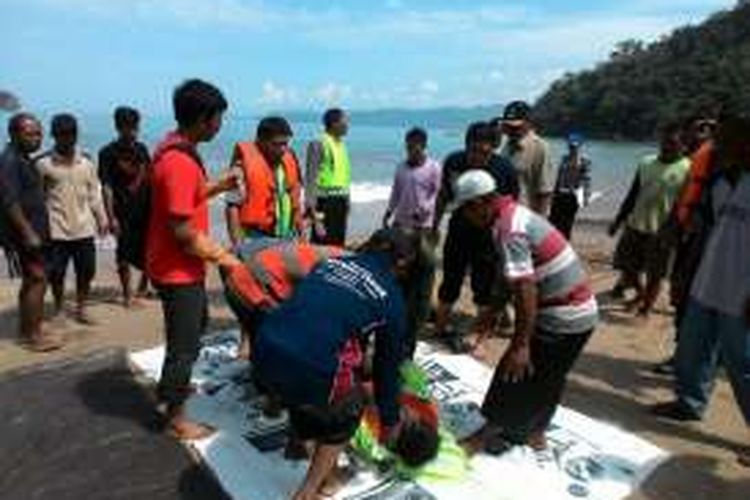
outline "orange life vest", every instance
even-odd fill
[[[240,142],[235,145],[233,156],[233,163],[239,162],[244,174],[246,198],[240,208],[239,218],[243,228],[254,229],[272,235],[276,224],[276,208],[275,177],[273,168],[268,163],[254,142]],[[286,184],[286,190],[289,195],[292,206],[292,226],[301,229],[301,212],[300,208],[301,186],[300,170],[297,160],[291,151],[287,151],[282,158],[281,162],[284,169]]]
[[[684,230],[690,230],[693,222],[692,217],[695,209],[699,203],[704,189],[707,184],[712,172],[714,152],[714,147],[713,143],[709,141],[701,146],[691,157],[691,168],[679,198],[675,204],[674,210],[678,221]]]

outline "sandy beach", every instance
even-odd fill
[[[750,471],[736,465],[734,451],[749,442],[750,438],[726,381],[720,380],[705,421],[693,424],[677,424],[657,420],[648,414],[647,405],[670,398],[670,379],[650,374],[649,368],[669,354],[673,334],[671,324],[672,318],[663,293],[655,314],[648,320],[637,319],[602,299],[602,322],[573,372],[564,400],[566,405],[589,416],[613,423],[666,449],[673,456],[659,467],[632,498],[639,499],[746,499],[750,493]],[[0,379],[64,360],[77,360],[88,354],[110,348],[136,350],[162,343],[162,319],[158,301],[148,300],[139,308],[127,310],[121,307],[112,253],[102,251],[99,257],[99,267],[91,313],[98,326],[82,327],[71,319],[46,326],[64,334],[68,343],[62,351],[44,355],[28,353],[16,343],[17,308],[15,304],[18,282],[0,278]],[[577,229],[573,243],[587,261],[596,291],[601,294],[610,288],[615,277],[609,265],[613,242],[605,236],[602,224],[586,223]],[[211,314],[210,328],[215,331],[235,327],[235,321],[224,303],[216,274],[212,272],[210,280]],[[499,338],[488,340],[484,360],[495,364],[507,341]],[[465,321],[473,316],[469,293],[464,291],[458,310]],[[354,220],[365,221],[372,228],[373,222],[359,212]],[[378,212],[378,207],[360,208],[372,217]],[[355,227],[353,233],[362,233]]]

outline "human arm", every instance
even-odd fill
[[[556,177],[549,150],[548,145],[544,142],[540,148],[539,156],[533,167],[532,176],[532,181],[534,185],[531,198],[529,201],[531,209],[542,216],[547,217],[550,211],[552,196],[555,186]]]
[[[222,267],[232,267],[236,265],[242,265],[241,261],[229,251],[214,241],[202,232],[195,230],[192,226],[189,217],[179,216],[172,215],[169,220],[169,227],[173,234],[175,239],[183,250],[187,253],[208,262],[214,263]]]
[[[233,204],[227,204],[225,210],[225,215],[228,235],[233,248],[236,248],[242,241],[244,237],[239,215],[240,210],[238,206]]]
[[[388,202],[382,221],[382,227],[389,227],[390,220],[400,198],[402,189],[401,181],[401,177],[399,174],[399,167],[397,167],[392,186]]]
[[[106,234],[109,229],[109,225],[110,217],[105,207],[105,203],[103,199],[103,189],[98,177],[96,167],[90,161],[87,179],[87,193],[89,205],[97,225],[97,230],[100,235]]]
[[[609,236],[614,236],[617,232],[622,223],[626,220],[634,208],[640,189],[640,175],[636,174],[629,191],[619,208],[618,213],[613,222],[610,226],[608,232]]]
[[[221,173],[217,179],[206,183],[205,192],[205,196],[208,200],[218,195],[237,188],[239,180],[239,174],[235,169],[231,168]]]
[[[119,236],[120,232],[119,222],[116,217],[114,209],[114,195],[111,186],[112,179],[111,178],[112,159],[106,148],[99,152],[98,159],[98,175],[102,188],[102,196],[105,210],[109,223],[110,230],[115,236]]]
[[[511,235],[504,238],[502,245],[505,261],[504,265],[506,278],[512,290],[516,314],[514,335],[500,362],[498,369],[506,381],[517,382],[534,372],[530,356],[530,343],[536,328],[536,319],[538,307],[538,298],[533,259],[533,253],[529,241],[522,235]]]
[[[20,242],[23,247],[29,249],[39,249],[42,245],[41,237],[37,234],[32,225],[25,215],[21,206],[17,186],[10,177],[7,171],[8,166],[0,164],[0,209],[9,223],[12,229],[20,238]]]
[[[584,207],[588,206],[591,202],[592,190],[591,162],[588,158],[582,158],[581,170],[580,175],[580,183],[583,190],[583,203]]]
[[[375,331],[375,351],[373,363],[373,369],[375,400],[380,418],[385,430],[384,437],[389,434],[388,430],[394,428],[399,420],[399,407],[398,403],[399,389],[399,371],[400,365],[405,356],[406,323],[404,309],[403,299],[396,295],[401,290],[394,290],[389,293],[385,325]]]
[[[323,157],[323,151],[321,141],[311,141],[308,145],[306,156],[306,161],[304,181],[305,187],[305,199],[306,211],[308,215],[314,213],[317,201],[317,190],[318,178]]]
[[[444,163],[440,175],[439,189],[437,195],[435,203],[435,210],[433,224],[433,231],[437,233],[448,205],[453,198],[453,190],[451,174],[451,170],[454,168],[453,163],[453,156],[449,156]]]

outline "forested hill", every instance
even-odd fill
[[[680,28],[658,41],[647,45],[633,39],[619,43],[608,60],[593,69],[566,75],[554,83],[535,104],[535,118],[547,135],[563,135],[574,129],[592,137],[637,140],[651,138],[658,124],[685,117],[697,112],[715,109],[726,103],[736,108],[750,111],[750,2],[742,1],[735,9],[718,13],[700,25]]]

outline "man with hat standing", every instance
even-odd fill
[[[505,107],[502,119],[502,129],[508,139],[506,144],[501,151],[501,155],[508,159],[513,165],[517,174],[521,190],[520,199],[522,203],[541,215],[548,217],[555,184],[554,173],[550,157],[548,144],[534,130],[531,120],[531,108],[525,101],[513,101]]]
[[[581,152],[583,137],[577,133],[570,133],[567,139],[568,153],[563,156],[560,164],[551,207],[550,222],[569,240],[577,212],[581,206],[587,206],[591,198],[591,160]]]
[[[514,335],[496,369],[481,410],[488,424],[469,441],[471,446],[499,453],[514,445],[528,445],[537,450],[546,450],[545,432],[561,399],[567,376],[592,333],[598,320],[597,303],[582,263],[568,242],[547,220],[519,203],[511,196],[496,194],[494,178],[485,171],[471,170],[462,174],[455,183],[456,203],[468,222],[476,227],[492,231],[495,247],[504,256],[503,273],[513,294],[516,313]]]

